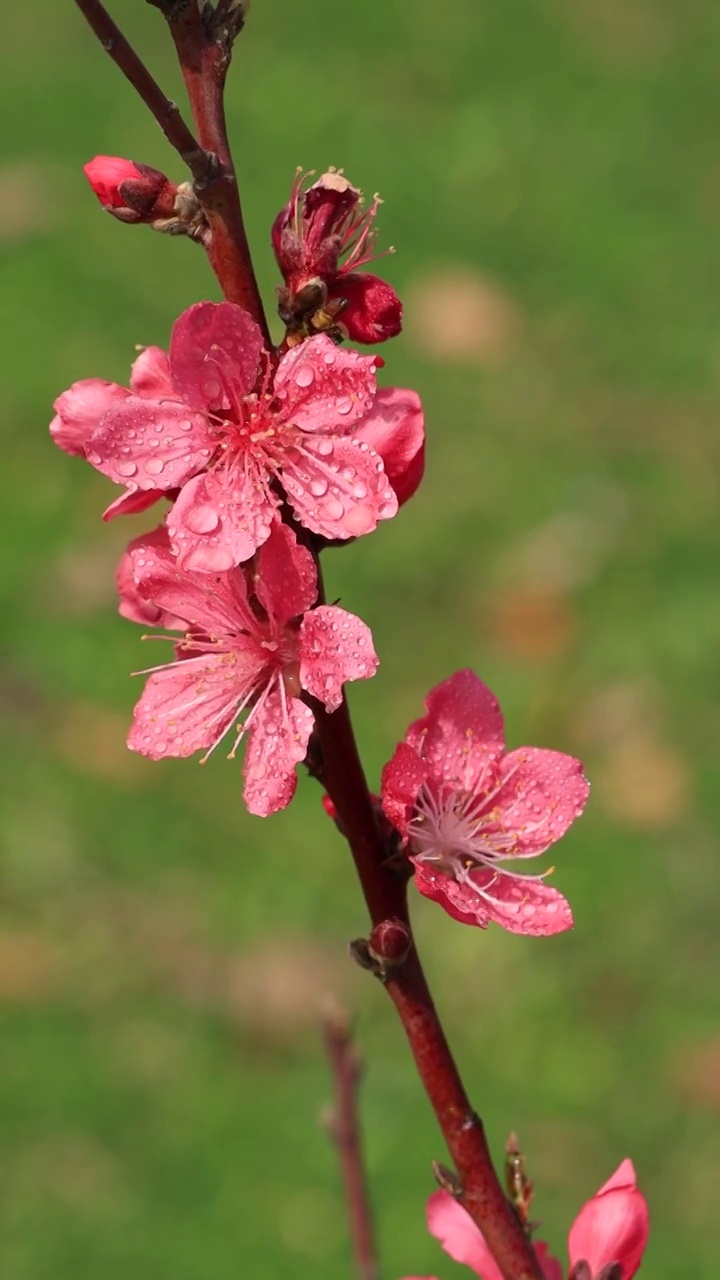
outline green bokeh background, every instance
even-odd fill
[[[354,182],[383,194],[382,236],[399,250],[384,266],[406,301],[407,333],[385,350],[387,382],[417,386],[426,404],[430,452],[425,487],[394,523],[327,559],[328,592],[371,623],[383,664],[376,680],[351,692],[368,775],[374,780],[432,683],[472,664],[501,697],[513,746],[528,741],[582,754],[595,787],[586,817],[554,853],[556,880],[575,906],[577,930],[547,942],[461,928],[430,903],[416,903],[417,928],[444,1020],[496,1151],[515,1128],[528,1155],[544,1234],[561,1254],[572,1214],[626,1154],[633,1157],[654,1218],[644,1272],[660,1280],[717,1275],[720,1060],[717,960],[718,868],[718,417],[720,413],[720,11],[707,0],[381,0],[256,0],[230,85],[229,109],[249,229],[267,301],[276,285],[267,232],[297,166],[344,165]],[[137,687],[126,674],[146,661],[137,629],[116,618],[112,574],[121,547],[148,519],[102,526],[110,483],[53,449],[45,432],[54,395],[89,374],[125,381],[135,342],[165,343],[173,317],[196,298],[218,296],[200,250],[103,218],[84,183],[80,165],[97,151],[129,155],[179,174],[152,120],[90,36],[71,1],[39,0],[3,12],[0,81],[4,134],[0,202],[3,295],[2,720],[0,923],[0,1269],[4,1280],[299,1280],[351,1276],[334,1155],[317,1121],[329,1091],[315,1017],[327,992],[352,1009],[368,1068],[363,1095],[368,1167],[379,1220],[384,1280],[411,1273],[461,1277],[423,1228],[431,1160],[445,1154],[383,991],[343,959],[346,940],[364,930],[364,912],[345,851],[305,779],[290,810],[264,823],[243,812],[237,764],[151,763],[125,753],[124,732]],[[134,0],[112,7],[173,95],[181,92],[160,15]]]

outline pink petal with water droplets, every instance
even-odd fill
[[[170,368],[168,354],[158,346],[150,346],[143,349],[133,364],[130,383],[132,392],[136,395],[152,399],[170,398],[177,399],[177,394],[174,392],[170,378]]]
[[[403,836],[407,834],[407,827],[412,815],[418,793],[423,783],[429,777],[429,768],[414,749],[405,743],[399,743],[390,761],[384,766],[381,783],[382,807],[388,819],[400,832]]]
[[[238,648],[237,632],[248,631],[247,646],[250,664],[261,668],[265,660],[259,650],[259,641],[253,638],[259,631],[258,622],[248,604],[245,577],[241,571],[211,575],[181,569],[170,549],[167,531],[163,540],[154,535],[137,538],[129,549],[136,589],[141,597],[164,612],[180,618],[197,632],[214,636],[233,635],[233,647]]]
[[[314,560],[309,550],[299,544],[295,535],[289,527],[277,518],[273,521],[271,533],[258,552],[254,591],[257,598],[269,616],[282,625],[305,612],[317,600],[317,573]]]
[[[88,443],[86,457],[96,469],[118,483],[134,485],[141,489],[165,490],[179,487],[207,462],[212,443],[204,416],[189,413],[185,406],[175,401],[152,401],[140,397],[130,396],[120,404],[106,413]]]
[[[469,669],[456,673],[433,688],[426,699],[427,715],[411,725],[406,735],[406,742],[417,750],[429,764],[431,773],[437,781],[444,781],[458,790],[474,792],[491,773],[504,748],[504,723],[498,701],[487,686]]]
[[[166,630],[176,630],[185,631],[187,619],[165,612],[156,604],[147,599],[140,593],[133,566],[132,553],[137,550],[143,551],[159,549],[169,555],[167,530],[163,524],[158,528],[131,541],[122,556],[116,572],[116,582],[120,599],[119,612],[121,616],[144,625],[159,626]]]
[[[232,722],[239,704],[239,688],[236,656],[233,652],[199,656],[175,663],[149,676],[144,690],[135,708],[133,724],[128,739],[128,747],[155,760],[167,757],[188,757],[198,750],[210,748]]]
[[[410,856],[416,870],[415,879],[418,890],[425,896],[439,903],[455,920],[485,928],[492,921],[512,933],[530,936],[549,936],[573,928],[573,919],[568,903],[559,892],[541,880],[488,869],[473,871],[470,876],[471,883],[457,881],[454,876],[446,875],[431,863]]]
[[[248,560],[269,536],[279,501],[268,488],[266,477],[258,470],[242,473],[238,469],[233,472],[223,470],[213,471],[196,477],[183,487],[167,519],[173,551],[181,567],[205,573],[221,572]]]
[[[618,1185],[615,1180],[630,1162],[626,1161],[604,1187],[582,1207],[570,1230],[568,1243],[571,1267],[580,1260],[588,1261],[593,1276],[611,1262],[619,1262],[622,1268],[622,1280],[631,1280],[640,1266],[649,1236],[649,1216],[646,1200],[634,1184],[634,1169],[632,1184]]]
[[[589,785],[583,774],[581,762],[566,754],[538,748],[524,747],[507,754],[499,765],[497,780],[508,779],[494,799],[491,813],[497,815],[495,824],[486,819],[485,829],[492,834],[493,829],[514,834],[517,842],[512,852],[528,856],[540,854],[563,836],[573,822],[583,811],[589,792]]]
[[[314,722],[313,711],[298,699],[285,695],[284,700],[277,686],[266,698],[249,732],[244,767],[244,798],[249,812],[258,816],[267,816],[287,806],[294,794],[297,783],[295,766],[306,758],[308,743]]]
[[[282,422],[292,423],[305,432],[346,434],[354,430],[360,420],[368,414],[376,394],[375,357],[366,357],[355,351],[338,347],[325,335],[318,335],[293,348],[283,356],[275,376],[274,389],[280,401],[278,417]]]
[[[282,483],[300,522],[307,528],[330,539],[345,539],[371,532],[380,520],[390,518],[396,514],[398,505],[396,496],[384,473],[381,458],[365,445],[352,439],[325,437],[306,441],[301,449],[290,451],[282,462]]]
[[[147,509],[161,499],[167,496],[162,490],[153,490],[128,489],[110,504],[103,513],[102,517],[103,521],[108,522],[122,515],[132,515],[137,514]]]
[[[396,388],[378,390],[369,416],[355,432],[355,438],[363,441],[382,457],[385,471],[401,506],[416,492],[424,473],[425,445],[424,416],[419,396],[414,391]]]
[[[50,425],[50,432],[55,443],[66,452],[72,455],[83,455],[93,433],[97,428],[103,415],[112,407],[128,398],[130,394],[125,388],[104,380],[94,378],[76,382],[53,403],[57,414]]]
[[[402,304],[391,285],[378,276],[368,272],[340,274],[331,291],[330,298],[343,298],[347,304],[338,315],[338,323],[347,333],[351,341],[372,344],[384,341],[400,333],[402,326]]]
[[[355,615],[333,606],[321,606],[305,614],[300,627],[300,681],[305,690],[324,704],[328,713],[336,710],[342,702],[344,682],[371,677],[376,673],[378,662],[369,627]]]
[[[263,341],[261,330],[245,310],[229,301],[219,303],[199,302],[184,311],[173,326],[169,355],[173,388],[191,408],[210,410],[229,409],[230,403],[227,392],[229,384],[238,398],[253,390],[257,376]]]

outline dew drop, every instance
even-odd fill
[[[188,556],[185,563],[187,568],[204,572],[223,572],[233,567],[234,563],[234,558],[231,552],[225,547],[210,547],[203,546],[194,549]]]
[[[366,485],[361,481],[357,481],[352,487],[351,491],[354,497],[361,499],[367,497],[368,490]]]
[[[162,458],[152,457],[145,464],[145,470],[152,475],[159,475],[164,469],[165,464]]]
[[[311,494],[317,498],[324,496],[328,490],[328,485],[327,481],[321,478],[311,480],[309,487]]]
[[[122,462],[118,464],[117,469],[118,474],[126,478],[132,477],[136,474],[138,469],[136,463],[130,461],[126,462]]]
[[[315,444],[315,452],[322,457],[326,457],[333,453],[333,442],[329,439],[319,439]]]
[[[192,424],[190,420],[184,419],[186,420],[180,420],[178,424],[179,429],[184,432],[189,432],[192,428]]]
[[[345,510],[343,503],[337,498],[331,497],[326,503],[322,510],[323,515],[332,521],[339,520],[343,517]]]
[[[309,387],[314,381],[314,371],[309,365],[305,364],[298,371],[295,377],[295,381],[298,386],[302,388]]]
[[[326,365],[331,366],[335,363],[335,353],[332,351],[327,351],[324,356],[324,361]]]
[[[336,405],[336,412],[344,416],[350,413],[353,407],[353,400],[349,397],[344,397],[339,400]]]
[[[102,460],[99,454],[93,451],[86,452],[86,460],[92,464],[90,465],[99,466]]]
[[[353,535],[358,536],[367,532],[375,525],[375,517],[373,509],[367,505],[359,504],[349,509],[345,518],[344,524],[347,531]]]
[[[207,503],[191,508],[184,517],[184,523],[191,531],[197,534],[210,534],[219,526],[220,518],[216,510]]]

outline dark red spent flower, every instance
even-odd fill
[[[129,223],[150,223],[173,217],[178,189],[163,173],[147,165],[112,156],[96,156],[84,166],[84,172],[91,187],[103,208],[118,220]]]
[[[316,332],[327,332],[338,339],[347,336],[351,341],[374,344],[398,334],[402,326],[402,304],[389,283],[370,273],[357,274],[357,269],[379,256],[375,250],[376,232],[373,224],[381,201],[376,194],[366,210],[360,190],[352,185],[342,172],[331,169],[308,187],[308,175],[297,173],[288,204],[280,211],[272,227],[272,246],[286,286],[279,290],[279,314],[286,325],[291,345]]]

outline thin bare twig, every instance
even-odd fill
[[[348,1210],[350,1232],[358,1280],[378,1280],[379,1275],[371,1209],[364,1168],[357,1102],[361,1065],[352,1043],[348,1018],[338,1010],[332,1010],[326,1016],[323,1023],[324,1039],[334,1083],[334,1104],[328,1119],[328,1129],[337,1147]]]
[[[217,162],[214,157],[202,148],[182,116],[177,105],[167,97],[109,14],[100,0],[75,0],[76,4],[105,50],[136,90],[153,115],[168,141],[189,168],[194,180],[205,185],[211,180]]]

